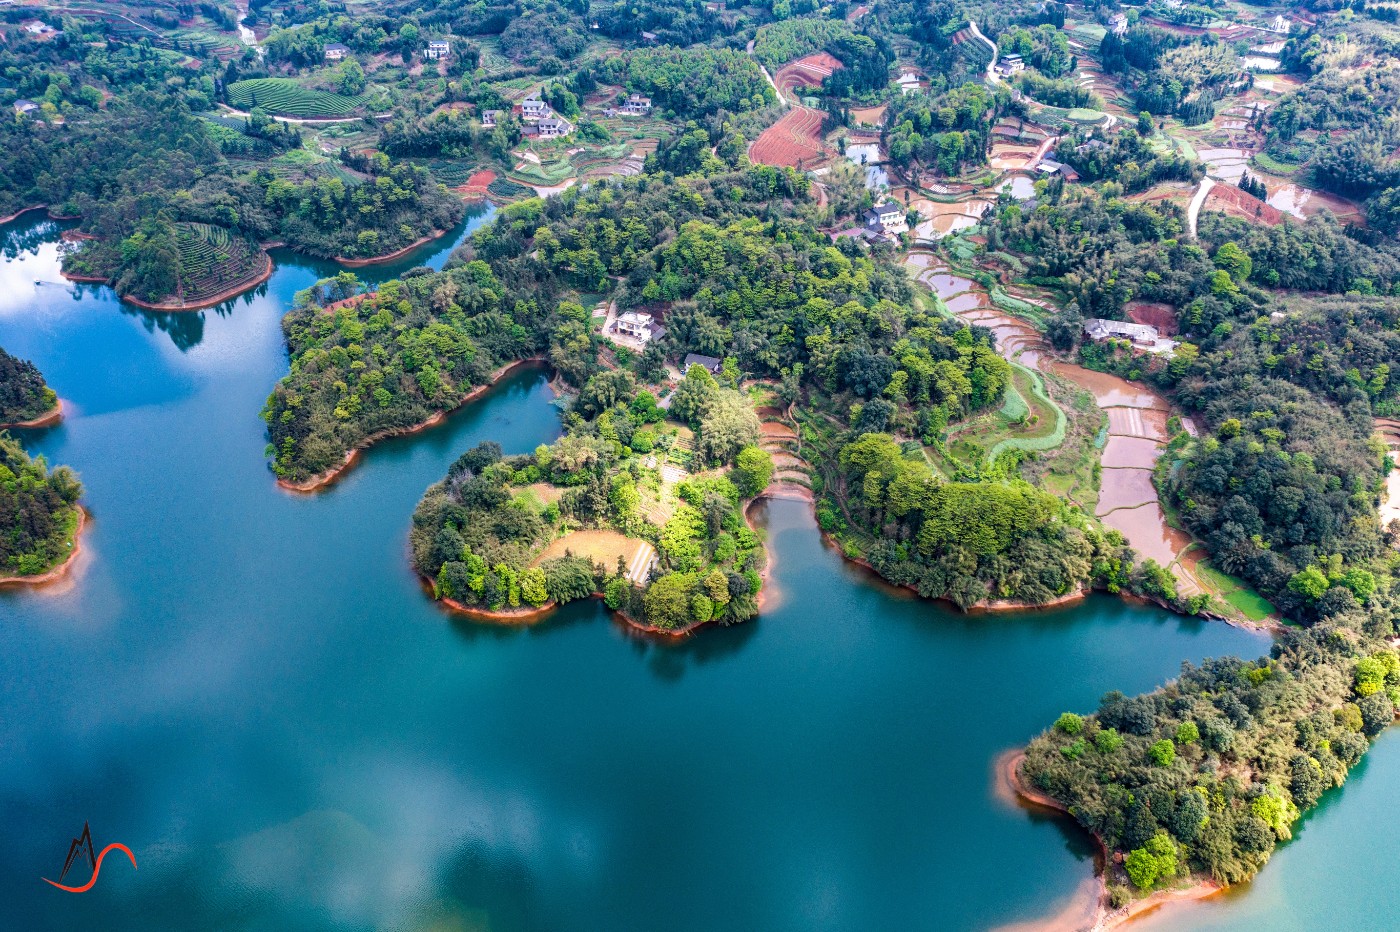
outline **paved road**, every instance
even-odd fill
[[[1197,238],[1197,222],[1199,213],[1215,182],[1207,175],[1202,180],[1189,205],[1187,217],[1189,236],[1193,239]]]

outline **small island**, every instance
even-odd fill
[[[486,442],[459,457],[444,480],[429,489],[415,511],[411,536],[415,567],[445,604],[477,616],[508,621],[538,619],[539,609],[595,595],[636,628],[679,635],[711,621],[727,625],[756,616],[765,558],[762,536],[746,524],[741,504],[765,491],[773,472],[772,456],[760,447],[760,423],[749,396],[720,384],[705,367],[693,364],[670,400],[670,417],[628,369],[607,370],[590,378],[574,401],[565,436],[524,456],[502,457],[500,445]]]
[[[48,426],[58,423],[62,416],[62,405],[57,395],[46,383],[42,374],[33,363],[13,356],[0,347],[0,428],[28,428]]]

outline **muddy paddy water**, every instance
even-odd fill
[[[1121,531],[1131,546],[1144,557],[1150,557],[1166,568],[1174,566],[1181,551],[1191,543],[1189,535],[1170,527],[1152,483],[1152,469],[1167,437],[1166,424],[1170,411],[1167,401],[1147,388],[1112,375],[1092,371],[1073,364],[1044,360],[1048,348],[1041,333],[1031,324],[992,306],[989,295],[971,280],[939,267],[932,256],[914,253],[905,260],[913,276],[937,294],[953,314],[970,323],[993,331],[1000,353],[1010,361],[1058,375],[1088,391],[1108,418],[1108,436],[1101,456],[1102,480],[1096,515],[1107,525]],[[1200,591],[1188,568],[1177,566],[1181,590],[1188,594]]]

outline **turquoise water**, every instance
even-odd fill
[[[555,437],[560,425],[541,371],[521,371],[434,431],[377,445],[337,486],[310,498],[279,492],[265,467],[260,405],[287,365],[278,325],[293,293],[334,269],[283,253],[268,285],[215,311],[169,316],[125,309],[106,288],[74,287],[57,277],[56,225],[28,218],[13,225],[0,273],[0,346],[37,361],[70,410],[62,426],[23,435],[30,448],[80,471],[93,520],[72,582],[52,591],[0,593],[0,796],[7,826],[0,844],[0,929],[466,930],[980,929],[1055,912],[1092,868],[1088,840],[1056,819],[1026,814],[992,794],[992,760],[1068,709],[1090,710],[1105,690],[1144,691],[1174,674],[1181,660],[1266,650],[1261,637],[1106,598],[1031,616],[964,617],[880,586],[822,545],[807,505],[775,501],[762,510],[776,558],[773,605],[756,622],[663,645],[632,636],[595,603],[571,606],[529,630],[474,624],[447,616],[425,597],[408,567],[405,536],[415,501],[461,451],[488,437],[518,452]],[[1384,853],[1355,845],[1356,824],[1375,823],[1400,764],[1391,739],[1267,870],[1257,889],[1210,910],[1201,922],[1288,921],[1355,927],[1369,917],[1319,876],[1349,869],[1378,892]],[[93,891],[75,896],[49,888],[85,820],[98,846],[128,844],[140,867],[110,856]],[[446,243],[366,279],[445,261]]]

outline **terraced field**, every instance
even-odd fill
[[[349,96],[305,88],[293,80],[280,78],[261,78],[235,82],[227,87],[228,102],[231,106],[244,111],[257,106],[272,114],[307,118],[345,116],[363,105],[368,99],[365,95]]]
[[[176,229],[180,260],[178,300],[185,305],[199,305],[218,295],[256,280],[266,270],[266,256],[255,243],[234,235],[223,227],[199,223],[178,223]]]

